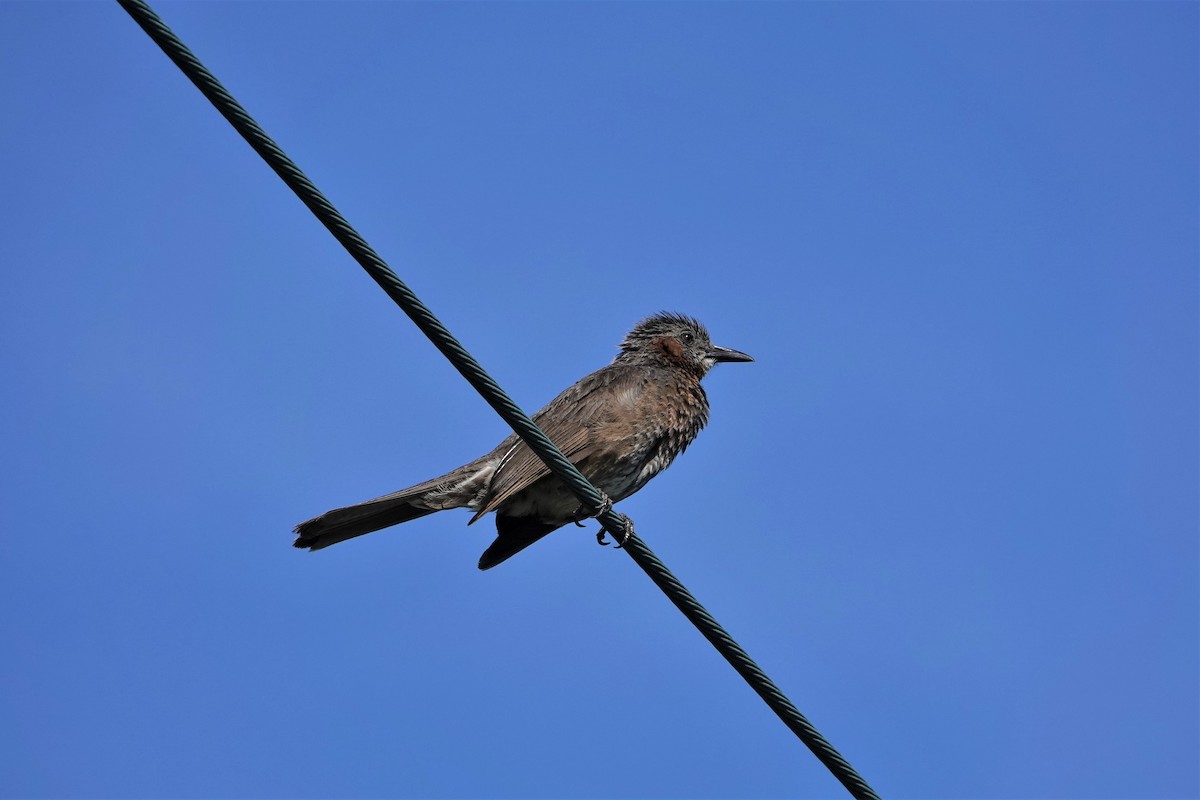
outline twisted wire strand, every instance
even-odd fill
[[[327,199],[159,17],[144,0],[116,0],[134,20],[197,87],[351,255],[501,417],[578,497],[587,508],[606,509],[596,517],[607,530],[621,532],[629,519],[614,511],[603,495],[578,470],[484,370],[475,359],[344,218]],[[631,522],[624,550],[839,781],[858,800],[879,800],[878,796],[841,755],[834,749],[737,643],[632,530]]]

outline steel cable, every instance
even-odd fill
[[[605,510],[596,517],[607,530],[619,533],[629,520],[605,503],[606,499],[571,463],[391,269],[159,17],[144,0],[116,0],[197,87],[354,258],[501,417],[578,497],[585,507]],[[623,548],[780,718],[846,788],[852,796],[861,800],[878,800],[878,796],[841,755],[834,749],[736,642],[631,529]]]

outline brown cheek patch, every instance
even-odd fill
[[[684,355],[684,347],[678,340],[672,337],[663,337],[656,342],[657,346],[670,358],[674,360],[682,360]]]

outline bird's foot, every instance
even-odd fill
[[[598,490],[602,498],[599,506],[587,515],[590,517],[597,518],[602,516],[612,509],[613,505],[613,501],[606,493],[601,490]]]
[[[622,549],[633,534],[633,524],[629,517],[622,514],[620,516],[623,522],[621,531],[619,536],[614,533],[614,540],[618,541],[614,549]],[[608,528],[602,527],[596,536],[598,544],[605,546],[609,544],[605,539],[606,534],[609,533]]]
[[[584,527],[582,521],[589,518],[600,518],[613,509],[613,501],[603,490],[598,490],[602,498],[598,507],[590,511],[585,510],[581,508],[573,522],[580,527]],[[617,540],[616,549],[621,549],[628,541],[633,532],[633,523],[626,515],[621,514],[622,525],[619,536],[614,532],[614,539]],[[610,543],[605,540],[606,534],[611,533],[603,524],[596,536],[598,544],[605,547]]]
[[[583,521],[588,519],[600,517],[609,511],[613,505],[613,501],[603,490],[598,490],[602,499],[599,505],[596,509],[589,511],[585,509],[581,506],[573,520],[574,524],[579,527],[584,527]]]

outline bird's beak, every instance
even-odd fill
[[[755,360],[752,357],[740,351],[713,345],[707,355],[715,362],[751,362]]]

